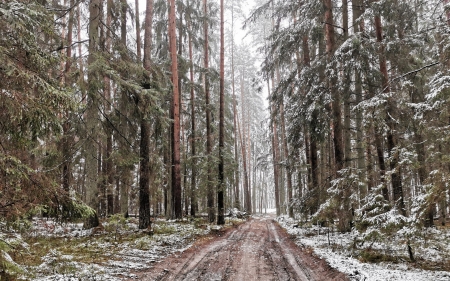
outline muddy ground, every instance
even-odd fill
[[[219,232],[214,238],[200,241],[187,250],[181,253],[175,253],[162,261],[154,264],[153,268],[135,273],[139,280],[226,280],[247,281],[256,280],[260,281],[271,280],[298,280],[302,281],[311,280],[321,281],[334,280],[349,280],[347,276],[330,267],[325,261],[313,256],[310,250],[299,248],[279,225],[274,221],[272,216],[250,218],[246,223],[223,232]]]

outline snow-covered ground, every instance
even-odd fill
[[[19,244],[25,251],[36,256],[36,249],[47,247],[34,266],[21,264],[20,255],[13,256],[18,265],[23,271],[22,275],[24,280],[54,281],[91,280],[121,280],[135,277],[132,271],[148,268],[170,254],[180,252],[190,247],[197,237],[208,234],[214,226],[197,222],[180,222],[160,220],[154,224],[154,234],[150,235],[137,229],[136,221],[131,219],[125,222],[105,223],[100,230],[83,230],[81,224],[62,224],[40,219],[34,219],[26,238],[21,238],[20,234],[2,235],[1,239],[11,244]],[[356,233],[339,234],[331,232],[328,236],[328,229],[319,227],[297,227],[295,221],[287,217],[276,218],[281,226],[285,228],[289,234],[296,237],[296,243],[302,247],[313,249],[316,255],[326,260],[333,267],[347,274],[355,281],[435,281],[450,281],[450,272],[439,270],[422,270],[409,261],[405,244],[401,244],[401,238],[383,243],[375,243],[371,245],[373,249],[395,257],[395,262],[364,263],[359,255],[360,251],[353,249]],[[416,257],[430,262],[430,268],[435,264],[450,263],[450,231],[446,230],[431,229],[429,233],[420,239],[416,237],[419,245],[414,244],[414,253]],[[268,210],[269,216],[274,216],[275,210]],[[25,254],[22,259],[27,259]]]
[[[312,227],[303,228],[298,226],[295,221],[287,217],[282,216],[277,219],[281,226],[286,229],[289,234],[296,237],[296,242],[299,246],[312,248],[315,254],[321,258],[325,259],[331,266],[349,275],[351,280],[358,281],[450,281],[450,272],[438,270],[423,270],[415,268],[405,257],[402,261],[401,255],[407,257],[406,246],[397,244],[393,239],[392,243],[385,243],[372,246],[378,250],[400,257],[395,262],[364,263],[359,260],[358,251],[352,250],[352,246],[355,240],[356,233],[328,233],[328,228]],[[448,256],[450,252],[450,246],[447,240],[449,232],[435,230],[435,242],[429,241],[420,247],[415,247],[415,255],[420,258],[432,262],[438,259],[444,259],[440,261],[449,261]]]
[[[34,219],[30,230],[25,234],[11,233],[7,235],[13,240],[20,241],[24,253],[30,254],[21,258],[14,257],[14,263],[22,270],[20,280],[54,281],[91,280],[100,281],[104,280],[113,281],[136,277],[132,270],[140,270],[148,268],[154,263],[158,262],[169,254],[180,253],[190,247],[197,237],[206,235],[217,226],[202,223],[199,219],[196,223],[185,221],[179,222],[162,220],[154,222],[153,227],[154,233],[150,234],[137,229],[137,220],[129,220],[120,222],[106,223],[99,229],[82,230],[82,224],[62,224],[43,219]],[[38,260],[33,266],[23,260],[33,258]],[[9,259],[13,255],[6,254]],[[235,224],[237,219],[232,219]],[[40,256],[39,253],[45,253]]]

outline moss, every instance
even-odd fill
[[[176,233],[178,231],[176,227],[165,222],[161,222],[154,225],[154,234],[165,234],[167,235]]]
[[[362,262],[370,263],[387,262],[397,262],[399,258],[389,255],[385,254],[379,251],[372,249],[368,248],[370,249],[365,249],[360,252],[358,259]]]

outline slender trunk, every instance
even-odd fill
[[[350,87],[352,82],[351,75],[350,71],[344,71],[343,75],[344,81],[343,97],[344,109],[344,129],[343,127],[344,135],[344,167],[353,169],[352,161],[353,162],[351,142],[352,133],[351,126],[351,110],[350,106],[351,102],[351,94]],[[344,208],[342,208],[342,216],[347,218],[345,223],[342,227],[346,230],[350,231],[353,223],[354,206],[350,196],[354,193],[358,194],[357,186],[350,184],[343,187],[343,202]],[[343,0],[342,2],[343,18],[344,40],[348,39],[349,28],[348,17],[348,0]]]
[[[239,124],[238,125],[241,146],[243,166],[244,170],[244,188],[243,192],[244,200],[244,209],[250,214],[252,210],[251,206],[250,183],[250,168],[249,164],[250,160],[250,149],[247,141],[248,139],[248,129],[246,129],[246,123],[248,123],[248,112],[244,106],[244,92],[245,87],[244,80],[244,71],[242,71],[241,80],[240,82],[241,86],[240,101],[241,99],[241,111],[242,131]]]
[[[81,25],[82,18],[81,17],[81,5],[78,5],[77,10],[77,38],[79,43],[78,44],[78,58],[79,69],[80,73],[84,73],[84,69],[83,56],[82,50]],[[80,75],[79,80],[80,86],[84,85],[85,84],[84,75]],[[85,98],[85,91],[82,91],[81,96],[81,100],[83,101],[87,100]]]
[[[70,122],[69,112],[66,112],[65,121],[63,124],[62,154],[63,155],[62,176],[62,185],[63,189],[67,196],[69,195],[71,183],[71,172],[72,168],[71,166],[72,156],[71,149],[72,143],[70,135],[69,136],[71,127]],[[68,25],[67,38],[66,61],[64,72],[64,81],[67,86],[70,86],[71,82],[70,76],[70,72],[72,60],[72,45],[74,18],[74,8],[69,13]],[[75,0],[70,0],[70,6],[73,7],[75,3]],[[65,203],[62,208],[66,208]],[[67,209],[62,211],[68,211]]]
[[[148,112],[145,108],[141,108],[140,117],[140,162],[139,193],[139,229],[145,229],[151,227],[150,212],[150,181],[151,175],[150,152],[150,135],[151,127],[148,118]],[[144,68],[147,72],[148,77],[145,79],[151,79],[151,54],[153,7],[153,0],[147,0],[146,7],[145,23],[144,46],[144,53],[143,64]],[[150,83],[146,81],[143,85],[147,88]],[[140,103],[142,99],[140,96]]]
[[[313,133],[311,126],[305,123],[304,128],[304,139],[305,157],[307,169],[307,183],[310,189],[313,189],[315,185],[311,183],[314,176],[313,173],[313,169],[311,165],[311,149],[310,145],[311,133]],[[302,39],[303,61],[305,67],[310,67],[310,53],[308,39],[308,35],[304,35]],[[301,63],[302,59],[298,50],[296,54],[297,58],[297,71],[300,80],[301,70]],[[296,18],[294,18],[294,24],[297,24]],[[307,95],[304,92],[303,95]]]
[[[275,112],[275,109],[273,104],[272,107],[272,140],[272,146],[273,162],[274,170],[275,190],[275,194],[276,210],[277,216],[281,215],[280,197],[279,178],[279,149],[277,130],[277,121],[274,119],[277,118],[273,116],[273,112]]]
[[[364,153],[364,149],[363,122],[362,124],[363,116],[361,110],[356,110],[356,140],[355,147],[357,154],[357,165],[359,177],[360,184],[359,193],[360,203],[366,197],[368,190],[366,175],[366,167]],[[361,24],[363,21],[358,21],[363,12],[363,5],[362,0],[352,0],[353,22],[353,27],[355,33],[363,31],[363,25]],[[362,89],[362,81],[361,72],[355,68],[355,102],[358,106],[362,101],[363,90]]]
[[[351,150],[351,118],[350,113],[351,109],[350,106],[351,100],[350,102],[351,97],[350,86],[352,82],[351,79],[351,72],[343,72],[343,78],[345,79],[343,93],[344,101],[344,158],[345,156],[344,164],[347,168],[352,166],[351,163],[352,159]],[[343,15],[342,15],[344,34],[344,40],[348,40],[348,31],[349,27],[348,20],[348,0],[342,0],[342,5]]]
[[[291,205],[293,197],[292,180],[292,172],[290,163],[291,161],[289,155],[288,145],[286,131],[284,108],[283,102],[280,107],[281,119],[281,125],[283,148],[284,156],[286,164],[286,177],[288,197],[288,213],[289,217],[294,217],[293,209]]]
[[[275,107],[272,103],[270,106],[271,110],[272,128],[272,155],[273,159],[274,179],[274,185],[275,201],[276,213],[278,217],[281,213],[280,205],[279,190],[279,160],[278,151],[279,144],[278,146],[277,125],[274,113],[275,115]],[[270,84],[268,80],[268,89],[269,97],[271,92],[270,89]]]
[[[212,184],[212,174],[210,166],[211,160],[212,147],[211,138],[211,124],[210,101],[209,76],[206,72],[204,79],[205,84],[204,87],[205,92],[206,114],[206,131],[207,135],[206,144],[206,149],[208,166],[207,177],[207,199],[208,219],[211,223],[215,221],[214,198],[214,187]],[[204,68],[208,70],[209,66],[209,47],[208,22],[207,18],[208,14],[208,5],[207,0],[203,0],[204,18],[203,26],[204,36]]]
[[[178,68],[176,46],[176,11],[175,0],[169,0],[170,7],[169,14],[169,34],[171,62],[172,81],[173,91],[172,110],[173,116],[172,137],[173,146],[172,150],[172,198],[174,214],[173,214],[176,219],[181,219],[182,217],[181,179],[180,162],[180,108],[179,99],[180,101],[178,82]]]
[[[244,209],[248,212],[252,212],[249,209],[250,206],[248,198],[249,194],[248,195],[249,185],[248,179],[247,158],[247,153],[246,146],[244,142],[245,137],[241,136],[245,133],[241,133],[240,123],[238,120],[238,127],[239,137],[241,145],[241,150],[243,166],[244,178],[244,197],[245,195],[244,202]]]
[[[336,87],[337,83],[337,76],[333,76],[329,78],[328,84],[333,100],[331,107],[332,107],[333,137],[334,152],[335,162],[335,176],[338,177],[337,172],[343,168],[344,160],[343,140],[342,135],[341,104],[340,106],[341,99],[339,91]],[[335,41],[335,36],[333,16],[332,5],[332,0],[324,0],[325,11],[326,47],[326,52],[330,63],[332,61],[336,46]]]
[[[250,108],[246,106],[246,122],[242,122],[247,124],[247,128],[243,131],[244,133],[244,138],[245,146],[247,149],[247,160],[248,158],[247,169],[248,173],[247,178],[248,184],[248,188],[246,191],[246,203],[248,207],[250,214],[253,210],[252,203],[252,185],[253,187],[252,178],[252,146],[251,142],[250,117]],[[243,82],[243,86],[244,84],[244,79],[242,79]],[[241,76],[244,77],[244,75]]]
[[[234,32],[233,34],[234,26],[234,5],[232,5],[232,27],[231,32],[232,36],[231,43],[231,68],[232,84],[233,106],[233,114],[234,146],[234,152],[236,165],[234,173],[235,183],[234,192],[235,196],[235,200],[234,206],[239,210],[241,207],[240,198],[239,175],[239,165],[240,161],[239,160],[238,147],[237,124],[237,113],[236,102],[235,83],[234,60]]]
[[[219,160],[218,187],[218,196],[217,200],[218,206],[218,213],[217,224],[221,225],[225,224],[224,213],[224,190],[225,186],[224,181],[224,124],[224,109],[225,105],[224,96],[224,0],[220,0],[220,75],[219,98]]]
[[[139,9],[139,0],[135,0],[135,19],[136,37],[136,43],[137,57],[139,63],[141,60],[142,55],[141,54],[141,33]]]
[[[315,136],[316,126],[315,120],[317,119],[317,112],[315,109],[312,113],[312,120],[314,121],[309,124],[309,133],[306,131],[305,135],[306,159],[309,168],[308,182],[310,185],[309,189],[318,193],[319,183],[318,179],[319,169],[318,165],[317,144],[317,137]],[[308,40],[308,36],[304,35],[302,42],[303,56],[303,60],[305,67],[310,67],[310,63],[311,59],[310,56],[310,52]],[[317,204],[314,205],[313,212],[315,212],[315,207]]]
[[[150,194],[149,190],[150,178],[150,151],[149,147],[150,131],[150,127],[148,122],[144,121],[145,116],[141,116],[140,141],[140,166],[139,189],[139,229],[145,229],[151,226],[150,215]]]
[[[164,147],[164,154],[163,159],[165,166],[166,172],[165,170],[165,175],[163,179],[164,193],[163,203],[164,211],[166,218],[171,218],[172,216],[171,200],[169,199],[171,196],[171,177],[168,176],[171,175],[171,158],[170,160],[171,147],[172,146],[168,145]]]
[[[196,163],[196,130],[195,107],[195,93],[193,85],[194,83],[194,72],[193,53],[191,33],[189,32],[188,38],[189,42],[189,48],[190,70],[190,80],[191,84],[190,91],[191,115],[191,158],[192,156],[191,165],[191,192],[190,197],[191,195],[190,202],[191,204],[190,215],[194,217],[196,216],[196,211],[198,207],[197,203],[196,192],[196,178],[197,174]],[[191,29],[191,23],[189,18],[187,22],[188,24],[188,28]],[[189,7],[189,0],[188,5]]]
[[[99,75],[89,68],[88,77],[88,96],[86,114],[86,134],[85,159],[86,187],[86,196],[87,204],[94,210],[98,210],[98,203],[97,172],[98,168],[97,159],[97,147],[96,143],[98,126],[97,122],[99,118],[97,109],[99,100],[98,93],[99,89],[98,84]],[[101,3],[100,0],[92,0],[89,5],[89,19],[90,23],[89,28],[89,50],[88,63],[89,67],[95,63],[100,41],[99,40],[100,7]],[[96,227],[99,224],[97,212],[84,223],[86,228]]]
[[[119,110],[120,114],[119,127],[120,135],[123,137],[119,143],[119,150],[122,158],[128,158],[130,153],[130,146],[127,139],[129,135],[130,130],[128,122],[130,113],[130,106],[127,92],[122,89],[119,93]],[[130,188],[133,181],[133,165],[125,164],[116,167],[120,170],[119,175],[120,179],[119,183],[120,201],[120,211],[126,218],[128,215],[128,203]],[[126,0],[120,0],[121,7],[120,12],[121,23],[120,28],[120,55],[123,61],[129,61],[129,57],[127,51],[127,14],[128,6]],[[126,80],[129,73],[122,73]]]
[[[110,126],[106,123],[105,127],[106,147],[105,147],[103,163],[103,187],[106,192],[106,196],[107,214],[109,215],[114,213],[114,197],[113,174],[112,170],[113,168],[113,162],[111,157],[112,153],[112,131]],[[112,5],[112,0],[107,0],[106,19],[106,27],[105,50],[106,52],[110,52],[111,46],[111,27],[112,17],[111,13]],[[112,97],[111,90],[111,82],[109,76],[105,74],[104,79],[104,106],[109,116],[111,113],[111,103]]]
[[[274,108],[273,120],[276,120],[277,134],[278,134],[276,143],[278,151],[277,150],[278,157],[279,169],[278,173],[279,181],[279,193],[280,209],[281,207],[280,213],[285,216],[286,212],[286,194],[284,172],[285,168],[282,164],[285,160],[281,159],[284,157],[283,150],[283,139],[282,122],[281,118],[282,116],[283,102],[278,104],[278,109]],[[275,74],[276,72],[276,79],[273,84],[274,85],[279,84],[281,81],[280,68],[277,64]],[[275,103],[272,104],[276,107]]]

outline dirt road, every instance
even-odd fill
[[[138,280],[216,280],[247,281],[256,280],[260,281],[271,280],[298,280],[302,281],[311,280],[321,281],[330,280],[348,280],[346,275],[330,268],[326,262],[313,256],[305,250],[300,249],[274,221],[271,217],[256,217],[216,238],[197,244],[180,254],[173,254],[147,271],[138,273]]]

